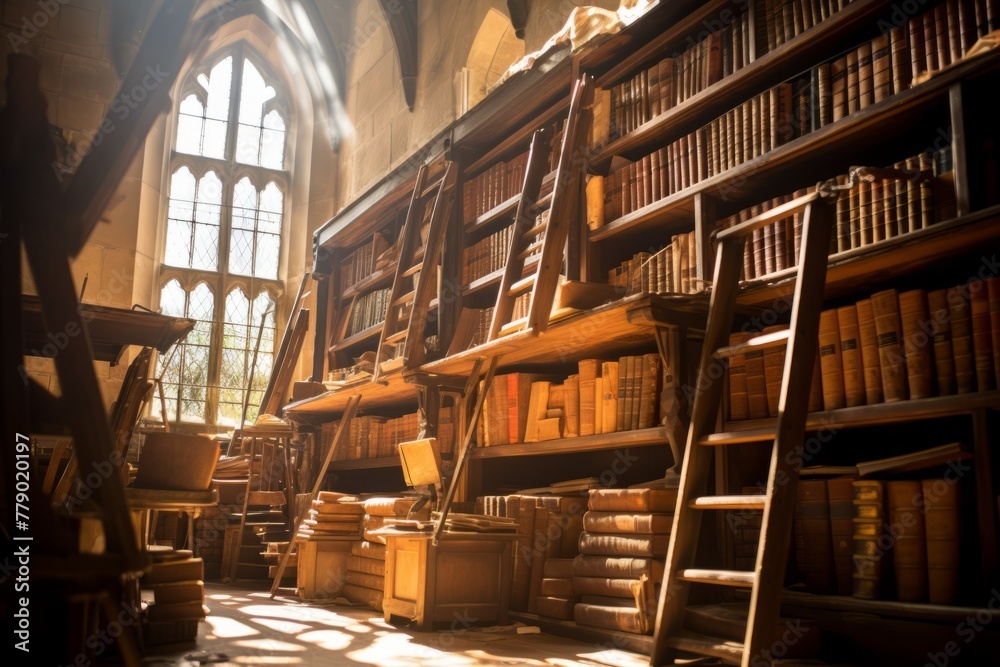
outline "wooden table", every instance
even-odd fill
[[[511,577],[511,550],[518,533],[483,533],[445,532],[437,546],[433,545],[431,533],[384,529],[378,532],[387,540],[385,586],[383,604],[384,619],[388,622],[395,616],[413,620],[417,630],[430,631],[435,623],[448,623],[453,629],[478,624],[507,624]]]

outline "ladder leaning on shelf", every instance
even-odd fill
[[[746,667],[760,663],[771,644],[773,630],[779,614],[786,561],[789,548],[798,473],[811,379],[809,371],[818,352],[819,313],[822,307],[830,236],[835,221],[835,202],[844,187],[829,181],[818,186],[816,191],[719,233],[714,282],[692,416],[682,468],[678,499],[656,619],[651,665],[674,664],[678,651],[713,657]],[[714,432],[724,388],[711,367],[748,350],[760,350],[787,344],[766,492],[757,496],[707,496],[713,446],[737,444],[748,440]],[[732,326],[746,239],[756,230],[804,210],[802,241],[789,330],[756,337],[750,342],[726,347]],[[703,510],[743,510],[764,512],[754,572],[697,569],[695,563]],[[691,583],[751,588],[750,604],[744,644],[686,632],[684,626]],[[853,169],[851,181],[861,173]]]
[[[424,349],[422,344],[432,293],[437,284],[437,271],[444,239],[444,233],[451,215],[456,193],[457,170],[454,163],[448,161],[439,180],[428,182],[428,168],[423,164],[418,171],[408,211],[401,233],[398,260],[386,314],[377,350],[372,381],[377,381],[383,372],[383,364],[390,360],[389,346],[400,347],[402,354],[392,354],[391,359],[401,358],[403,366],[411,368],[423,362]]]
[[[575,83],[559,157],[547,220],[536,221],[536,200],[547,158],[541,137],[537,131],[532,142],[522,195],[516,211],[512,236],[490,328],[489,341],[525,328],[539,334],[546,329],[554,300],[571,225],[578,224],[590,127],[592,122],[593,82],[589,76],[585,76]],[[513,320],[516,299],[530,293],[530,301],[526,315]],[[527,258],[540,252],[535,271],[522,278]]]
[[[325,457],[324,462],[317,476],[312,489],[310,507],[313,501],[317,500],[324,480],[329,467],[350,431],[350,422],[354,418],[361,396],[356,394],[349,399],[339,423],[331,446]],[[276,572],[270,592],[270,598],[274,598],[297,541],[297,534],[303,517],[296,517],[288,544]]]

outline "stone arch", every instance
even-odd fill
[[[466,59],[465,68],[468,78],[468,88],[467,107],[471,108],[485,97],[490,87],[496,83],[509,66],[524,56],[524,42],[516,36],[515,30],[506,14],[492,7],[487,10],[478,28]]]

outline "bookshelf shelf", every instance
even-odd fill
[[[648,429],[643,429],[536,442],[505,445],[473,449],[468,456],[474,459],[486,459],[557,454],[568,454],[593,451],[664,444],[668,437],[668,431],[664,426]]]
[[[818,610],[824,610],[857,614],[866,614],[925,622],[939,622],[955,625],[975,616],[979,609],[972,607],[876,600],[867,600],[847,596],[811,594],[806,592],[786,590],[782,595],[782,606]]]
[[[376,339],[381,332],[382,328],[381,322],[362,331],[344,338],[333,345],[331,349],[338,351],[353,347],[369,340]]]
[[[316,425],[335,420],[344,411],[351,396],[361,395],[360,409],[367,411],[390,409],[394,411],[403,411],[416,405],[417,389],[414,385],[405,382],[401,373],[393,373],[385,376],[378,382],[367,381],[290,404],[284,407],[284,414],[291,420],[301,424]]]
[[[950,86],[973,74],[1000,66],[1000,53],[993,52],[950,68],[924,82],[873,105],[780,146],[758,157],[711,177],[606,224],[590,233],[590,241],[600,241],[629,232],[637,232],[660,227],[682,216],[693,214],[695,194],[704,194],[726,200],[741,200],[759,188],[763,189],[784,176],[824,178],[832,176],[824,164],[840,157],[848,158],[869,140],[886,140],[885,131],[889,127],[894,134],[905,132],[919,123],[920,112],[937,103],[946,103]],[[803,160],[813,159],[804,171]],[[823,160],[816,159],[822,153]]]
[[[396,262],[394,261],[389,265],[377,270],[367,277],[344,290],[341,296],[344,299],[348,299],[368,291],[385,285],[391,282],[396,269]]]
[[[493,228],[497,222],[510,217],[515,211],[521,195],[516,194],[484,214],[479,216],[475,219],[465,224],[465,232],[470,237],[476,237],[485,231]],[[512,221],[508,219],[505,221],[509,223]]]
[[[876,404],[809,413],[805,430],[855,428],[971,414],[976,410],[1000,408],[1000,391],[991,391]],[[724,423],[726,431],[706,437],[700,444],[709,445],[744,442],[759,442],[773,439],[776,419],[771,418]]]
[[[331,462],[329,469],[334,471],[341,470],[356,470],[377,469],[400,468],[401,464],[400,460],[398,456],[392,456],[388,457],[380,457],[364,459],[336,460]]]
[[[747,98],[749,91],[758,92],[800,72],[803,62],[816,62],[835,55],[844,49],[846,40],[874,26],[873,18],[889,4],[882,0],[858,0],[778,47],[764,54],[734,73],[654,118],[628,134],[612,141],[591,158],[591,167],[600,173],[605,172],[614,156],[631,157],[654,145],[671,140],[693,129],[700,119],[716,115]],[[623,60],[599,79],[598,84],[604,87],[620,79],[660,51],[669,40],[677,38],[665,32],[659,43],[653,42]]]
[[[909,274],[977,246],[1000,238],[1000,206],[994,206],[971,214],[934,224],[926,228],[861,247],[829,255],[826,297],[830,297],[856,290],[872,283],[874,277],[883,280]],[[745,284],[738,302],[748,305],[766,305],[794,291],[795,271],[791,268]]]

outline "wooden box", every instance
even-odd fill
[[[341,595],[346,581],[347,565],[353,543],[357,542],[357,538],[338,538],[315,538],[300,542],[297,548],[297,594],[302,599],[311,600],[335,598]]]
[[[517,534],[445,533],[436,547],[432,543],[430,534],[401,533],[395,534],[384,533],[387,539],[386,560],[386,574],[383,607],[385,621],[391,621],[393,616],[414,620],[418,630],[431,630],[434,623],[487,624],[506,624],[509,604],[511,546]]]

